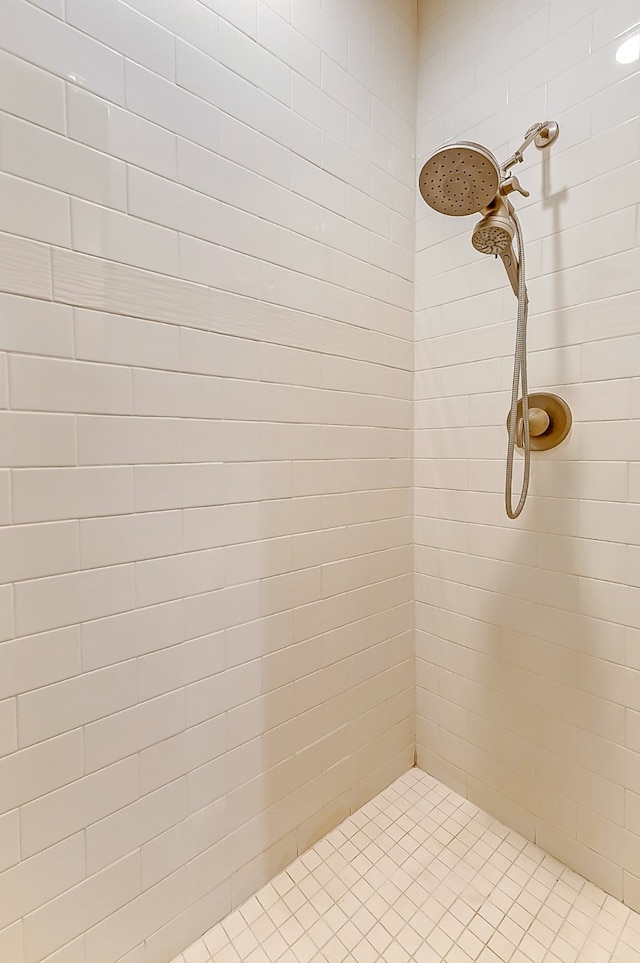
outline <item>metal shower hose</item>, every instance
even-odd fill
[[[510,412],[509,417],[505,488],[505,506],[507,515],[511,519],[517,518],[523,510],[528,492],[530,473],[530,437],[526,342],[528,310],[528,300],[525,275],[525,256],[523,236],[518,218],[514,211],[511,216],[515,225],[518,245],[519,276],[518,281],[518,305],[516,338]],[[513,465],[516,439],[518,395],[520,383],[522,387],[522,402],[524,469],[521,493],[517,506],[513,510],[512,493],[512,485]]]

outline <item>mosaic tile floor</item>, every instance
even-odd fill
[[[640,963],[640,916],[419,769],[412,769],[338,827],[174,960],[178,963],[415,963]]]

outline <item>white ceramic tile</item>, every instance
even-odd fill
[[[175,233],[122,214],[73,199],[71,212],[73,248],[77,251],[143,268],[172,276],[179,275],[178,258],[178,239]]]
[[[316,4],[307,5],[297,0],[292,0],[291,11],[291,21],[293,26],[346,69],[347,63],[347,51],[348,45],[345,25],[330,17],[325,19],[320,16],[319,10]]]
[[[12,471],[14,523],[89,517],[99,515],[127,514],[133,511],[133,470],[129,468],[69,468],[16,469]]]
[[[0,180],[0,200],[1,204],[0,229],[7,232],[66,247],[70,246],[69,199],[63,194],[13,176],[1,175]]]
[[[33,744],[74,729],[87,723],[106,716],[135,704],[137,697],[137,676],[134,661],[84,674],[69,680],[53,684],[33,692],[22,695],[18,698],[19,737],[21,747]]]
[[[43,634],[11,641],[3,645],[0,652],[1,677],[0,698],[28,691],[78,674],[81,668],[79,631],[73,628],[66,628],[55,632]]]
[[[87,773],[94,772],[113,762],[123,759],[145,747],[170,736],[184,728],[184,695],[179,691],[143,703],[88,725],[85,730],[85,742],[86,752],[85,769]]]
[[[261,45],[277,56],[294,70],[316,84],[320,77],[321,54],[317,46],[292,28],[290,24],[290,4],[288,4],[288,13],[276,7],[272,4],[263,2],[258,7],[258,40]]]
[[[25,860],[3,873],[0,882],[2,897],[0,920],[4,927],[10,919],[25,915],[40,905],[50,900],[79,882],[84,878],[84,843],[81,832],[44,852]]]
[[[35,0],[35,5],[46,11],[61,20],[64,20],[64,5],[62,0]]]
[[[131,417],[121,418],[116,416],[96,417],[86,415],[78,419],[78,447],[80,464],[86,466],[115,465],[130,465],[179,462],[181,456],[182,444],[182,431],[179,419],[160,419]]]
[[[199,595],[221,587],[224,583],[223,552],[220,548],[200,552],[179,554],[157,559],[148,559],[136,563],[136,604],[141,607],[153,605],[165,601]]]
[[[87,88],[117,103],[124,103],[124,59],[121,55],[58,20],[47,15],[29,3],[22,3],[18,0],[8,0],[5,12],[4,48],[15,55],[71,82]]]
[[[318,459],[322,440],[318,422],[352,417],[361,425],[410,424],[377,399],[371,407],[326,393],[292,392],[289,385],[320,385],[320,348],[380,362],[369,374],[368,392],[409,397],[410,352],[405,344],[401,370],[385,367],[400,358],[393,339],[380,340],[350,323],[355,319],[396,335],[395,320],[375,297],[397,302],[405,295],[387,276],[388,269],[409,273],[392,246],[376,245],[367,268],[367,232],[327,215],[325,238],[315,197],[330,202],[335,175],[364,183],[362,158],[327,142],[324,159],[332,174],[298,173],[293,193],[291,149],[316,164],[322,160],[318,108],[332,132],[346,141],[349,109],[363,116],[366,94],[346,73],[347,27],[339,13],[309,15],[279,0],[258,11],[258,5],[132,0],[108,17],[73,0],[65,12],[56,0],[42,0],[16,12],[7,43],[27,60],[3,56],[3,169],[5,173],[5,230],[26,235],[3,239],[2,287],[34,298],[50,298],[53,272],[57,303],[2,296],[3,347],[11,351],[13,406],[51,411],[51,418],[13,416],[5,433],[7,464],[2,522],[20,522],[7,545],[13,576],[38,577],[17,589],[18,632],[62,626],[3,644],[6,749],[13,746],[15,713],[24,742],[61,729],[85,726],[87,776],[61,757],[50,760],[62,783],[25,781],[23,769],[3,770],[14,789],[7,805],[24,803],[23,855],[40,854],[82,828],[91,835],[93,869],[121,852],[133,870],[142,833],[161,833],[143,846],[140,882],[154,891],[135,900],[135,872],[120,882],[96,873],[48,906],[33,911],[25,925],[26,958],[50,956],[52,963],[115,958],[140,963],[145,939],[150,957],[179,948],[231,904],[230,883],[209,894],[207,873],[191,873],[188,907],[180,872],[184,859],[171,832],[182,814],[164,805],[170,828],[154,821],[173,780],[189,777],[195,806],[219,799],[220,782],[234,789],[234,825],[260,817],[259,795],[241,793],[243,778],[264,782],[255,748],[266,732],[265,752],[277,760],[279,832],[293,845],[291,820],[314,819],[315,795],[307,791],[299,807],[279,802],[294,789],[291,748],[321,738],[320,711],[294,725],[294,690],[263,700],[261,655],[293,643],[292,604],[300,604],[297,631],[307,633],[314,618],[331,627],[338,610],[312,611],[320,572],[276,580],[292,568],[292,533],[323,527],[321,513],[296,502],[293,529],[284,500],[266,521],[279,530],[262,544],[260,501],[294,494],[292,458]],[[180,274],[348,320],[346,328],[318,316],[270,309],[167,276]],[[248,828],[245,868],[225,856],[223,866],[240,868],[233,898],[265,879],[260,850],[266,837]],[[370,486],[363,465],[327,474],[321,490]],[[346,433],[326,437],[326,454],[364,454],[368,439]],[[310,118],[289,111],[292,72],[311,82],[296,106]],[[342,71],[325,67],[327,91],[322,92],[319,42],[342,61]],[[78,564],[75,520],[80,518],[80,564],[89,570],[61,583],[49,578]],[[137,791],[155,794],[147,818],[131,807]],[[24,750],[8,758],[48,770],[49,760]],[[69,245],[68,195],[74,196],[72,253],[33,242]],[[293,657],[283,654],[270,679],[291,679]],[[183,247],[179,266],[172,230],[207,242]],[[366,143],[391,164],[392,147],[377,135]],[[230,740],[244,755],[227,754],[227,721],[220,704],[231,710]],[[260,577],[266,581],[264,605],[279,614],[260,618]],[[121,563],[138,562],[136,600],[130,598],[131,569]],[[56,48],[44,49],[37,26],[56,36]],[[310,781],[321,759],[311,752],[303,770]],[[190,686],[188,719],[177,690]],[[238,379],[221,394],[215,378]],[[14,930],[1,934],[11,957]],[[63,103],[68,64],[75,69]],[[346,376],[339,388],[353,392],[355,382]],[[15,629],[8,611],[2,637]],[[210,836],[221,832],[212,809]],[[83,621],[81,635],[65,623]],[[385,487],[396,472],[385,468]]]
[[[0,756],[7,755],[16,751],[18,747],[17,728],[16,703],[14,699],[8,699],[0,702],[0,720],[2,724],[0,740]]]
[[[77,309],[74,315],[74,326],[77,357],[87,360],[169,369],[176,363],[180,349],[180,331],[174,326],[140,319]]]
[[[179,86],[203,99],[202,109],[207,111],[214,117],[219,113],[211,105],[215,104],[225,112],[251,126],[260,129],[260,125],[257,120],[257,110],[260,104],[264,106],[269,100],[266,96],[252,91],[249,82],[239,76],[215,59],[207,56],[194,48],[177,40],[176,47],[176,75]],[[202,135],[190,137],[188,128],[184,127],[178,131],[194,142],[210,148],[213,146],[210,139]],[[222,86],[219,93],[215,94],[211,83]],[[184,102],[192,102],[194,98],[190,97]],[[215,132],[217,136],[219,130],[216,124]]]
[[[84,520],[80,524],[80,547],[82,568],[96,568],[123,562],[134,561],[175,554],[182,550],[182,519],[180,513],[176,512],[150,513]]]
[[[110,413],[123,414],[132,413],[132,379],[129,371],[112,365],[105,366],[53,359],[44,359],[20,355],[11,357],[10,370],[12,408],[39,411]]]
[[[223,465],[211,463],[184,465],[137,465],[134,470],[135,509],[142,512],[155,511],[163,509],[186,508],[211,505],[223,502]]]
[[[229,771],[224,756],[226,746],[225,717],[217,716],[199,726],[193,727],[166,740],[143,750],[140,756],[141,791],[147,793],[182,775],[188,774],[188,793],[190,810],[196,809],[221,796],[220,774]],[[207,788],[200,792],[194,789],[199,782],[198,789]]]
[[[76,463],[76,435],[73,415],[53,413],[49,414],[14,412],[0,412],[0,432],[3,454],[0,458],[1,465],[17,468],[39,466],[43,467],[72,465]]]
[[[0,335],[9,363],[0,362],[0,406],[0,430],[4,455],[0,507],[7,578],[32,580],[2,587],[0,708],[6,748],[59,731],[64,735],[0,759],[3,805],[24,807],[24,861],[102,819],[122,819],[124,864],[141,824],[113,814],[137,792],[132,753],[140,753],[140,792],[154,792],[185,776],[196,809],[228,797],[235,833],[186,873],[172,826],[144,846],[140,879],[150,892],[138,898],[128,868],[122,909],[112,877],[91,877],[42,910],[29,903],[28,926],[0,931],[0,956],[70,963],[143,963],[176,952],[288,858],[407,766],[413,751],[411,676],[411,454],[416,452],[420,685],[418,749],[438,771],[633,903],[640,888],[613,858],[636,845],[634,803],[622,837],[624,785],[634,794],[638,731],[630,629],[637,624],[636,475],[638,392],[632,358],[637,318],[637,70],[615,64],[616,36],[634,26],[625,2],[590,0],[577,16],[556,3],[422,3],[419,40],[411,0],[354,5],[315,1],[127,0],[109,14],[77,0],[9,0],[0,69],[2,204]],[[347,872],[342,852],[327,862],[327,888],[277,895],[287,944],[271,919],[212,952],[235,959],[419,959],[561,958],[577,951],[575,929],[549,927],[563,894],[508,916],[521,871],[499,876],[510,851],[473,880],[487,911],[472,924],[455,912],[456,876],[431,895],[401,875],[385,883],[399,845],[405,874],[425,837],[415,826],[409,844],[394,801]],[[530,149],[519,173],[532,198],[517,200],[527,241],[531,304],[531,381],[566,394],[576,417],[571,447],[535,460],[528,512],[515,526],[503,519],[500,492],[505,440],[500,393],[508,392],[515,303],[497,267],[474,255],[466,226],[427,211],[415,191],[415,109],[420,157],[445,137],[483,140],[502,157],[515,148],[526,126],[550,109],[562,132],[549,156]],[[411,313],[415,215],[417,219],[415,447],[410,444],[414,391]],[[466,837],[456,831],[457,844],[427,865],[441,884]],[[395,934],[379,899],[388,898],[412,923]],[[612,934],[608,911],[588,950],[597,959]],[[375,922],[358,939],[356,897]],[[84,725],[90,778],[84,784],[79,727]],[[535,789],[526,771],[535,752],[542,777]],[[599,820],[575,814],[584,797]],[[210,811],[213,835],[227,825]],[[396,894],[414,895],[413,912]]]
[[[0,837],[3,841],[2,850],[3,855],[0,867],[0,872],[14,865],[20,861],[20,846],[19,813],[17,809],[6,814],[0,818]]]
[[[360,117],[365,122],[369,121],[371,106],[371,95],[367,88],[358,82],[355,78],[345,71],[331,58],[323,55],[322,60],[322,74],[321,83],[322,89],[344,106],[353,114]]]
[[[62,80],[35,66],[3,51],[0,55],[0,74],[2,78],[2,109],[14,115],[60,132],[64,131],[64,85]]]
[[[169,914],[170,906],[178,911],[182,910],[185,900],[183,874],[173,873],[154,887],[134,899],[86,932],[85,936],[86,954],[99,963],[106,963],[114,957],[118,959],[129,956],[133,963],[138,963],[140,956],[136,949],[142,941],[141,932],[155,932]]]
[[[134,0],[128,5],[156,22],[172,34],[183,39],[213,56],[217,54],[218,21],[213,4],[202,5],[196,0],[186,0],[179,9],[169,0],[163,0],[159,3],[155,0]]]
[[[207,0],[207,6],[218,14],[220,18],[232,24],[252,38],[256,36],[257,4],[256,0],[248,0],[240,9],[235,5],[229,5],[223,0]]]
[[[225,640],[222,632],[182,643],[142,657],[138,664],[138,691],[141,699],[148,699],[220,672],[225,668]]]
[[[219,24],[219,60],[233,71],[243,76],[257,87],[287,105],[291,103],[291,71],[281,58],[272,54],[226,21],[221,20]]]
[[[45,794],[21,809],[22,845],[25,857],[39,851],[118,810],[135,800],[138,795],[138,767],[135,759],[128,759],[88,776],[84,776],[55,791]]]
[[[126,858],[121,860],[102,873],[96,873],[56,899],[52,900],[26,917],[24,923],[25,960],[34,962],[45,958],[42,954],[64,944],[128,902],[140,893],[139,854],[132,853]]]
[[[67,87],[67,123],[69,135],[72,139],[164,176],[175,177],[176,169],[176,138],[172,133],[116,106],[108,103],[84,90],[74,87]]]
[[[9,406],[9,391],[8,360],[7,355],[5,355],[0,358],[0,407],[7,409]]]
[[[192,323],[198,326],[207,325],[209,317],[209,298],[206,290],[177,279],[156,275],[129,266],[98,260],[81,254],[54,249],[51,254],[56,294],[62,301],[80,306],[173,323],[178,315],[184,323]]]
[[[125,165],[120,161],[37,126],[5,116],[0,126],[3,133],[3,139],[0,162],[6,172],[66,193],[74,197],[82,197],[123,211],[126,207]]]
[[[141,415],[161,415],[180,418],[219,418],[222,414],[222,386],[218,378],[178,373],[141,370],[134,373],[133,393],[135,413]]]
[[[0,577],[3,582],[13,582],[66,572],[74,571],[79,567],[77,529],[76,522],[62,522],[53,524],[5,527],[0,528]]]
[[[127,5],[119,4],[107,15],[105,11],[99,7],[90,7],[78,0],[70,0],[66,5],[66,21],[83,33],[100,41],[101,46],[117,50],[123,55],[166,77],[173,79],[175,70],[173,37],[170,32],[161,28],[148,18],[139,15]]]
[[[180,334],[180,343],[183,370],[241,378],[258,379],[261,371],[261,358],[263,346],[250,341],[202,331],[197,331],[192,328],[182,328]]]
[[[111,864],[121,857],[136,850],[144,843],[174,825],[178,824],[186,815],[186,788],[184,780],[179,780],[126,806],[117,812],[94,824],[87,830],[86,839],[88,872],[92,874]]]
[[[500,623],[501,653],[519,651],[514,612],[507,616],[508,598],[518,580],[514,566],[528,554],[531,565],[588,577],[580,585],[579,606],[589,612],[582,631],[575,622],[570,631],[558,608],[540,623],[532,621],[527,636],[551,638],[572,650],[584,647],[595,656],[615,658],[622,642],[615,641],[622,622],[634,621],[635,592],[632,556],[630,570],[627,545],[635,542],[635,506],[627,501],[629,476],[624,458],[616,460],[617,444],[628,451],[634,429],[630,378],[635,374],[628,362],[634,328],[603,337],[606,324],[598,324],[590,334],[560,335],[558,311],[577,309],[582,317],[598,303],[609,314],[608,296],[626,290],[638,236],[632,237],[633,186],[628,199],[617,192],[629,179],[638,155],[637,129],[624,124],[633,116],[635,77],[615,68],[613,48],[601,49],[608,41],[606,4],[593,3],[573,17],[553,2],[547,11],[520,4],[508,24],[489,3],[477,8],[478,23],[466,33],[460,31],[463,9],[433,11],[434,27],[421,34],[417,116],[430,132],[448,129],[452,137],[471,136],[464,128],[471,122],[480,141],[483,130],[505,138],[505,156],[518,142],[519,130],[506,133],[505,116],[489,103],[490,86],[476,91],[474,104],[466,97],[463,110],[456,110],[456,101],[467,93],[444,66],[465,61],[464,52],[484,36],[520,52],[510,71],[485,43],[476,59],[476,70],[501,82],[506,75],[511,102],[544,79],[548,82],[548,110],[558,112],[565,148],[551,151],[548,158],[525,157],[520,179],[532,178],[532,195],[544,196],[543,206],[521,210],[527,253],[531,253],[530,238],[543,237],[541,264],[532,266],[530,294],[534,310],[554,310],[552,325],[543,332],[544,323],[533,327],[532,343],[549,345],[530,366],[535,381],[570,396],[570,383],[587,377],[590,384],[578,385],[570,400],[577,422],[584,422],[584,444],[573,455],[568,451],[532,464],[532,491],[545,499],[530,502],[535,518],[531,530],[525,519],[517,526],[499,522],[503,461],[484,461],[472,438],[460,436],[468,460],[465,476],[439,473],[438,486],[424,510],[417,500],[418,511],[437,516],[438,526],[428,525],[428,544],[444,545],[444,527],[457,525],[473,511],[471,498],[457,495],[468,486],[494,493],[496,513],[482,532],[461,533],[460,551],[467,551],[470,536],[481,558],[478,574],[487,578],[483,592],[465,599],[453,590],[464,574],[466,563],[447,565],[447,608],[454,608],[458,622],[444,627],[454,614],[435,610],[432,617],[442,623],[433,641],[418,640],[418,651],[431,656],[438,672],[447,671],[445,652],[440,652],[442,634],[468,654],[492,651],[496,622]],[[420,455],[459,457],[459,445],[449,445],[455,423],[450,416],[442,418],[442,429],[430,430],[429,410],[422,411],[421,399],[468,395],[486,425],[497,424],[502,416],[491,408],[491,393],[508,387],[511,343],[488,345],[498,329],[500,307],[482,317],[484,284],[479,270],[465,279],[469,237],[451,219],[428,216],[418,197],[418,248],[436,249],[430,262],[417,260],[417,295],[439,310],[421,315],[417,332],[431,339],[418,347],[417,362],[426,374],[416,379],[416,427],[426,431],[420,438]],[[575,722],[587,727],[596,704],[602,706],[601,726],[616,746],[625,745],[619,706],[601,697],[625,702],[626,682],[607,658],[600,688],[593,680],[593,660],[584,661],[582,679],[599,701],[588,708],[575,669],[566,678],[566,685],[556,691],[551,677],[561,666],[551,657],[537,661],[538,683],[547,711],[572,723],[573,740],[556,731],[555,751],[576,755]],[[577,784],[589,777],[593,806],[608,805],[619,814],[620,799],[592,781],[608,772],[603,754],[582,755],[577,766],[558,786],[558,797],[539,789],[539,803],[550,820],[570,817]],[[608,885],[619,887],[615,871],[554,836],[558,851]],[[586,155],[601,189],[576,190],[575,157]],[[489,358],[505,357],[503,373],[495,369],[488,381],[472,384],[467,380],[480,361],[489,375]],[[447,715],[454,719],[469,707],[469,695],[447,682],[452,705]],[[513,579],[498,583],[491,574],[495,550],[506,550],[507,570]],[[505,719],[527,718],[525,695],[512,688],[513,702]],[[517,798],[516,786],[504,778],[492,805],[499,807]],[[439,711],[426,703],[419,711],[433,734]],[[628,238],[615,258],[606,256],[607,245],[621,239],[625,222]],[[420,556],[418,570],[430,575],[434,558]],[[612,5],[610,20],[624,22],[623,5]],[[530,598],[540,605],[547,590],[539,584]],[[564,518],[552,519],[553,503],[562,504]],[[525,528],[538,545],[520,543]],[[552,951],[561,958],[568,952],[566,941]],[[477,510],[485,514],[492,502],[477,500]],[[592,93],[595,101],[566,109]],[[440,760],[459,746],[437,749]],[[612,852],[602,832],[600,853]],[[504,305],[512,313],[515,307],[507,290]],[[539,730],[534,740],[547,741],[552,735]],[[590,48],[596,23],[599,49]],[[440,105],[438,83],[450,101]],[[569,268],[582,262],[587,268],[582,274]],[[470,670],[475,683],[483,681],[481,673]],[[515,553],[509,543],[512,536],[520,542]],[[613,422],[604,432],[609,409]],[[565,188],[567,202],[558,200]],[[610,631],[599,620],[606,616]]]
[[[260,552],[256,551],[258,543],[247,543],[240,545],[227,546],[224,551],[225,581],[226,586],[282,575],[291,571],[292,567],[292,550],[291,539],[287,536],[279,539],[263,540],[260,544]]]
[[[176,229],[215,243],[220,243],[226,235],[219,221],[221,214],[221,206],[214,200],[164,178],[157,177],[140,170],[131,170],[129,177],[129,209],[131,213],[147,221],[162,224],[169,228]]]
[[[322,130],[343,142],[347,140],[348,120],[348,114],[344,107],[318,88],[317,84],[311,82],[300,76],[294,75],[292,79],[292,106],[295,112],[313,123]]]
[[[0,284],[4,292],[31,297],[51,299],[51,261],[49,251],[43,244],[5,234],[0,237],[0,249],[2,256],[0,263]]]
[[[54,356],[71,356],[73,352],[73,324],[71,310],[65,305],[61,305],[3,294],[0,298],[0,323],[2,334],[2,343],[6,350],[28,353],[43,353]]]
[[[247,959],[261,951],[267,960],[293,959],[422,960],[542,960],[545,947],[553,947],[556,959],[574,959],[585,943],[599,905],[607,901],[608,912],[600,911],[595,929],[602,960],[619,958],[613,951],[617,938],[623,946],[632,946],[638,917],[474,805],[414,768],[340,825],[237,910],[184,953],[211,953],[215,959]],[[271,927],[262,926],[265,910]],[[589,905],[591,916],[584,915],[584,906]]]
[[[130,110],[160,127],[165,127],[177,134],[189,138],[211,150],[215,150],[219,142],[218,123],[218,111],[212,106],[196,98],[188,96],[182,89],[135,65],[127,63],[127,105]]]
[[[189,726],[196,725],[219,714],[258,697],[262,691],[262,668],[258,659],[252,662],[211,676],[193,684],[187,688],[187,717]]]
[[[134,573],[131,564],[116,567],[97,569],[85,572],[77,572],[20,583],[16,586],[16,626],[20,634],[32,634],[134,608]]]
[[[84,669],[91,669],[117,663],[132,657],[146,654],[181,642],[184,638],[182,602],[170,602],[164,604],[104,618],[87,623],[82,626],[82,655]]]
[[[69,733],[36,746],[18,752],[0,761],[0,769],[3,779],[0,806],[2,812],[6,812],[78,778],[82,775],[82,741],[80,733]]]

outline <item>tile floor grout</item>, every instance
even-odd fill
[[[421,770],[413,768],[328,834],[237,909],[179,955],[174,963],[444,963],[640,963],[640,916],[548,854]]]

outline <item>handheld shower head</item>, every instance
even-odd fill
[[[472,243],[475,249],[481,253],[500,256],[511,246],[515,233],[513,222],[510,216],[499,213],[490,213],[475,225],[472,236]]]
[[[480,212],[496,198],[500,183],[500,167],[494,156],[483,146],[470,142],[459,142],[439,148],[427,159],[420,173],[419,186],[422,197],[428,205],[440,213],[456,216],[463,216]]]
[[[475,225],[472,236],[472,243],[475,249],[481,253],[499,256],[502,260],[514,293],[518,298],[519,278],[519,266],[512,245],[513,240],[516,233],[516,227],[512,216],[513,210],[509,202],[500,197],[491,206],[490,212]]]

